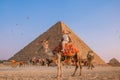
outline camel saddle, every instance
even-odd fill
[[[66,43],[65,46],[65,48],[63,52],[62,51],[62,56],[72,56],[80,51],[72,44],[74,43]],[[60,44],[59,46],[55,47],[54,51],[57,52],[61,52],[62,47],[61,46]]]

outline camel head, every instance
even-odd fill
[[[48,56],[54,56],[53,49],[52,51],[49,47],[48,41],[46,40],[42,40],[44,41],[41,41],[42,46],[45,52]]]
[[[44,41],[41,41],[42,46],[47,54],[48,51],[48,45],[49,47],[48,42],[47,40],[42,40]]]

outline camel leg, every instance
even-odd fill
[[[88,69],[91,69],[92,71],[92,64],[90,59],[89,62]]]
[[[62,69],[61,62],[61,55],[60,54],[56,55],[58,56],[57,66],[58,66],[57,70],[58,68],[57,73],[57,78],[61,77],[62,75],[61,70],[62,72],[61,67]]]
[[[90,61],[90,68],[92,71],[92,63]]]
[[[93,62],[91,60],[91,71],[94,67]]]
[[[60,61],[60,73],[61,71],[60,76],[61,78],[62,76],[62,63]]]
[[[73,74],[71,75],[74,76],[78,68],[78,62],[76,60],[75,64],[76,66]]]
[[[79,61],[80,72],[79,76],[81,76],[82,72],[82,68],[81,61]]]
[[[90,61],[88,61],[88,69],[90,69]]]

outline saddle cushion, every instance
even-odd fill
[[[66,43],[65,46],[64,53],[63,51],[63,56],[70,56],[74,55],[74,54],[79,52],[79,50],[71,43]]]
[[[79,50],[71,43],[66,43],[65,46],[65,48],[63,52],[62,52],[62,56],[71,56],[79,52]],[[60,45],[54,48],[56,49],[52,50],[57,53],[62,51],[61,50],[62,49]]]

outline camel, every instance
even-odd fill
[[[13,67],[17,67],[19,64],[20,63],[16,62],[16,60],[10,60],[11,62],[11,66]]]
[[[67,58],[65,57],[69,57],[65,55],[67,54],[65,54],[60,50],[62,49],[61,46],[61,41],[59,44],[54,50],[50,50],[49,47],[48,41],[47,40],[43,40],[45,41],[42,41],[42,46],[46,54],[50,56],[51,59],[55,59],[53,61],[57,60],[56,61],[56,63],[58,67],[57,70],[57,78],[62,77],[62,59],[64,62]],[[71,52],[72,54],[68,56],[73,59],[71,60],[73,61],[74,60],[75,65],[75,69],[72,75],[73,76],[74,76],[78,68],[79,67],[80,67],[80,71],[79,76],[81,76],[82,67],[81,62],[81,54],[79,50],[75,47],[76,48],[72,48],[77,50]]]
[[[15,67],[19,66],[20,67],[27,64],[27,62],[23,61],[18,62],[15,60],[10,60],[11,62],[11,66],[15,68]]]
[[[45,64],[45,59],[44,58],[40,58],[34,57],[30,59],[29,62],[30,64],[35,65],[40,65],[44,66]]]
[[[94,68],[93,62],[94,58],[94,56],[93,51],[88,51],[87,58],[88,65],[88,69],[91,69],[91,71],[93,67]]]

